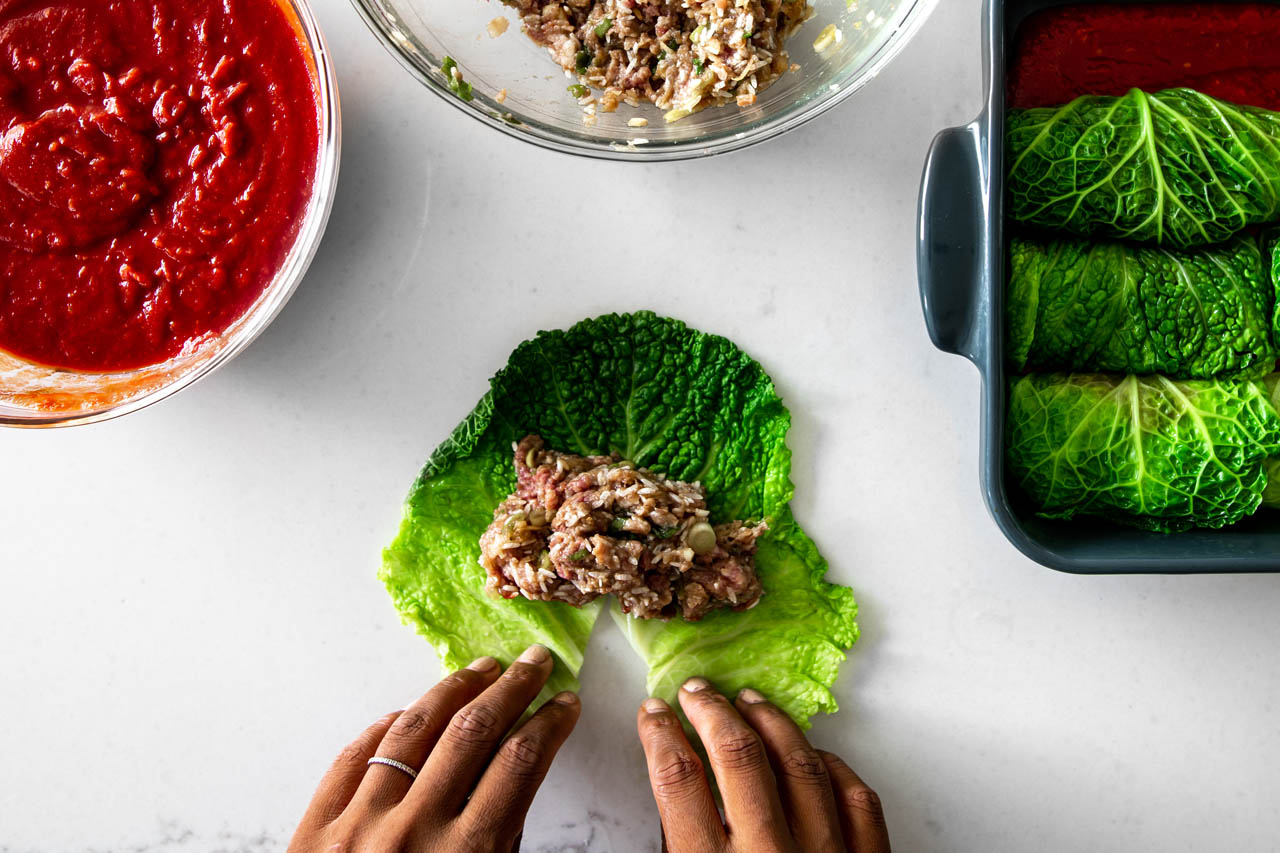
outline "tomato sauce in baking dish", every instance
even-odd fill
[[[226,329],[254,303],[282,267],[310,200],[320,141],[320,107],[313,65],[294,13],[276,0],[0,0],[0,348],[34,363],[87,371],[123,370],[159,363]]]
[[[1007,99],[1009,107],[1028,108],[1062,105],[1081,95],[1122,95],[1132,88],[1154,91],[1174,87],[1189,87],[1226,101],[1280,111],[1280,7],[1270,3],[1206,3],[1202,4],[1106,4],[1057,7],[1032,15],[1020,28],[1009,76]]]

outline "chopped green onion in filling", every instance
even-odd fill
[[[706,555],[715,549],[717,540],[715,532],[711,525],[705,522],[698,522],[690,528],[687,539],[690,548],[698,555]]]
[[[821,32],[818,37],[813,43],[814,50],[821,52],[835,44],[840,43],[843,39],[843,33],[833,24],[828,24]]]
[[[446,56],[443,61],[441,71],[445,78],[447,84],[451,91],[464,101],[473,101],[473,86],[462,78],[461,72],[456,62],[452,57]]]
[[[574,84],[567,87],[567,91],[576,98],[580,99],[587,96],[590,91],[587,86],[580,84]]]
[[[597,38],[602,38],[608,33],[611,28],[613,23],[611,18],[605,17],[594,29],[594,33]]]

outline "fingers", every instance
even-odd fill
[[[833,783],[842,830],[847,848],[862,853],[889,853],[890,847],[887,826],[879,796],[862,781],[846,763],[836,755],[823,751],[819,751]]]
[[[501,671],[497,661],[491,657],[481,657],[464,669],[449,675],[422,697],[405,709],[390,727],[377,748],[376,755],[395,760],[415,769],[422,768],[453,715],[479,695],[498,678]],[[354,802],[373,810],[382,810],[400,803],[415,781],[401,769],[379,764],[369,765]]]
[[[570,734],[579,718],[581,706],[578,696],[566,691],[545,704],[501,745],[466,806],[462,818],[464,825],[497,833],[497,839],[508,839],[521,833],[530,806],[558,751]]]
[[[544,646],[531,646],[496,682],[452,716],[405,802],[416,808],[427,808],[457,815],[506,734],[519,719],[546,683],[553,666],[551,654]]]
[[[802,850],[838,850],[843,848],[842,832],[831,782],[825,762],[790,717],[758,692],[747,689],[740,694],[735,704],[745,721],[756,730],[763,744],[779,786],[784,809],[791,832]]]
[[[771,843],[786,843],[789,837],[775,779],[761,740],[726,699],[703,678],[693,678],[685,682],[679,694],[682,707],[705,747],[724,801],[726,823],[730,840],[740,839],[754,847]]]
[[[651,698],[644,703],[639,713],[637,723],[646,758],[651,785],[663,826],[663,850],[670,843],[674,849],[708,851],[720,849],[726,844],[726,834],[701,762],[686,737],[679,719],[673,710],[661,699]]]
[[[351,801],[365,775],[368,761],[375,753],[376,748],[401,712],[397,711],[384,716],[370,726],[340,752],[322,779],[302,821],[302,827],[317,829],[331,823],[339,817]]]

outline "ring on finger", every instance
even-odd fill
[[[381,764],[401,771],[408,775],[411,779],[416,780],[419,771],[409,765],[394,759],[380,756],[374,756],[368,760],[367,764],[371,766],[375,764]]]

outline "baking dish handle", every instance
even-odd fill
[[[985,199],[986,182],[983,175],[982,128],[977,121],[969,126],[946,129],[935,138],[926,161],[919,201],[918,274],[924,316],[931,339],[938,349],[977,361],[983,343],[977,325],[982,288],[982,273],[989,214]]]

